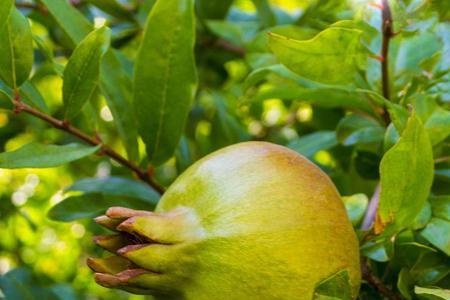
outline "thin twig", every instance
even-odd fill
[[[445,162],[450,161],[450,156],[443,156],[445,157],[436,158],[434,161],[435,164]]]
[[[142,170],[134,163],[122,156],[110,147],[101,142],[97,137],[93,137],[83,132],[66,121],[60,120],[29,106],[21,101],[20,96],[16,95],[12,101],[15,106],[15,112],[17,113],[24,112],[34,116],[50,124],[60,130],[64,131],[93,146],[100,146],[100,152],[103,154],[108,156],[120,164],[134,172],[138,178],[150,185],[162,195],[164,192],[164,188],[156,182],[154,180],[147,171]]]
[[[402,298],[401,296],[396,293],[386,286],[384,284],[380,279],[371,272],[367,264],[367,262],[365,258],[363,258],[361,262],[361,266],[362,278],[368,283],[372,286],[380,293],[387,298],[391,300],[401,300]]]

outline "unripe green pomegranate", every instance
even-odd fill
[[[91,259],[87,262],[95,272],[96,281],[103,286],[124,289],[133,293],[152,294],[158,299],[180,299],[197,300],[288,299],[311,300],[318,283],[343,270],[348,270],[352,299],[356,297],[360,282],[358,242],[336,188],[327,176],[315,165],[295,152],[280,146],[264,142],[247,142],[227,147],[211,154],[192,165],[176,180],[163,196],[155,212],[137,211],[124,208],[110,208],[105,215],[96,219],[100,224],[118,231],[117,235],[96,237],[97,244],[118,255],[103,259]]]

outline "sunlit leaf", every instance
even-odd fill
[[[99,146],[94,147],[81,145],[82,144],[70,144],[61,146],[57,145],[46,145],[35,143],[31,143],[13,151],[0,153],[0,168],[12,169],[21,168],[45,168],[54,167],[71,162],[92,154],[99,150]]]
[[[179,142],[194,95],[197,83],[197,78],[193,52],[195,37],[194,14],[194,0],[168,0],[157,2],[150,13],[146,26],[143,39],[136,62],[134,82],[134,105],[140,134],[146,145],[147,151],[152,162],[158,166],[172,156]]]
[[[348,83],[352,81],[355,74],[367,54],[360,41],[362,32],[360,30],[336,27],[331,27],[321,32],[315,37],[309,40],[304,41],[294,40],[280,35],[274,34],[270,34],[269,44],[270,48],[277,57],[279,61],[297,74],[316,81],[328,83]]]
[[[106,27],[102,27],[89,34],[75,49],[64,71],[63,92],[63,97],[65,112],[65,118],[69,120],[75,117],[81,110],[85,103],[89,100],[97,86],[99,80],[100,64],[101,59],[109,47],[110,37],[110,30]]]
[[[351,114],[341,119],[336,129],[336,133],[338,141],[342,144],[346,146],[358,144],[378,142],[382,141],[384,137],[385,129],[378,123],[374,120],[355,114]]]
[[[17,9],[13,9],[7,22],[0,31],[0,77],[10,88],[18,88],[29,76],[33,62],[33,40],[29,24],[27,18],[22,15]]]
[[[426,132],[415,113],[409,119],[406,127],[399,140],[384,156],[381,162],[380,168],[381,176],[381,191],[379,208],[378,213],[380,220],[384,225],[392,223],[394,230],[402,229],[411,225],[410,222],[421,210],[428,196],[433,178],[433,156],[430,142]]]
[[[3,0],[1,5],[0,6],[0,31],[1,31],[7,22],[7,21],[12,9],[14,1],[12,0]]]
[[[415,286],[414,291],[417,294],[423,296],[428,299],[434,300],[437,299],[441,299],[446,300],[450,299],[450,290],[446,289],[434,288],[428,288],[417,286]]]

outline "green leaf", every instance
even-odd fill
[[[421,235],[425,238],[432,244],[436,247],[441,250],[449,256],[450,256],[450,234],[449,236],[450,228],[450,221],[445,220],[438,218],[433,218],[421,232]]]
[[[436,145],[446,139],[450,134],[450,111],[448,111],[438,107],[434,111],[431,115],[426,121],[424,125],[427,132],[431,141],[432,145]]]
[[[1,5],[0,6],[0,31],[1,31],[7,22],[13,6],[14,1],[12,0],[3,0]]]
[[[207,28],[211,31],[216,35],[233,44],[237,46],[243,47],[253,39],[257,33],[258,29],[258,24],[255,22],[235,22],[216,20],[206,21]]]
[[[41,111],[46,113],[50,113],[44,99],[39,91],[36,87],[33,82],[29,81],[25,81],[21,87],[20,89],[20,93],[22,97],[22,101],[28,104],[33,107],[37,108]]]
[[[331,83],[347,83],[352,82],[355,74],[367,55],[360,41],[362,33],[360,30],[354,29],[335,27],[326,29],[310,40],[301,41],[292,39],[276,34],[270,34],[269,42],[269,46],[280,62],[296,73],[307,78],[320,82]]]
[[[418,286],[415,286],[414,291],[417,294],[423,296],[428,299],[434,300],[437,299],[441,299],[446,300],[450,299],[450,290],[446,289],[434,288],[426,288]]]
[[[389,260],[389,257],[387,253],[385,245],[385,241],[383,239],[379,239],[379,240],[366,242],[362,247],[361,245],[361,253],[365,256],[366,256],[375,261],[380,262],[385,262]]]
[[[275,15],[272,10],[271,6],[268,0],[252,0],[257,10],[258,14],[259,21],[261,25],[262,28],[265,28],[270,27],[276,25],[276,19]]]
[[[32,68],[33,62],[33,41],[28,19],[21,14],[17,9],[13,9],[6,24],[0,32],[0,77],[10,88],[17,88],[28,78]]]
[[[383,225],[392,223],[392,229],[399,230],[410,226],[411,221],[421,210],[428,196],[433,178],[433,155],[430,141],[422,124],[414,112],[409,119],[405,129],[399,140],[384,156],[381,162],[380,168],[381,178],[381,190],[378,214]]]
[[[61,146],[57,145],[46,145],[35,143],[30,143],[14,151],[8,152],[0,153],[0,168],[12,169],[21,168],[47,168],[54,167],[71,162],[92,154],[99,150],[99,146],[94,147],[86,146],[79,144],[70,144]]]
[[[219,1],[203,0],[196,0],[195,2],[197,14],[198,14],[200,18],[205,19],[223,19],[227,14],[229,9],[233,2],[233,0],[223,0]]]
[[[65,119],[69,120],[74,118],[81,110],[85,103],[89,100],[97,86],[99,78],[100,64],[102,57],[106,52],[109,46],[110,38],[110,30],[106,27],[102,27],[92,32],[82,41],[78,45],[70,58],[64,71],[63,92],[63,99],[65,111]]]
[[[413,279],[410,274],[407,268],[402,268],[399,274],[397,282],[397,286],[399,290],[403,297],[404,297],[408,300],[412,300],[411,293],[410,295],[410,290],[412,287],[414,283]]]
[[[166,0],[157,2],[151,12],[145,28],[143,40],[137,57],[134,78],[134,105],[140,134],[146,146],[147,151],[152,163],[160,165],[172,156],[179,142],[196,89],[197,79],[193,50],[195,39],[194,0]]]
[[[107,196],[126,197],[140,199],[146,201],[150,205],[155,206],[159,199],[159,194],[153,190],[150,186],[141,182],[135,180],[119,177],[107,177],[105,178],[89,178],[80,180],[74,183],[73,185],[66,189],[66,191],[80,191],[84,193],[98,193]]]
[[[358,225],[364,216],[369,202],[368,197],[364,194],[353,194],[355,195],[341,197],[343,201],[348,215],[350,220],[354,226]]]
[[[289,143],[287,146],[297,152],[307,157],[312,157],[316,153],[321,150],[326,150],[332,148],[338,144],[334,131],[319,131],[309,134],[305,135]]]
[[[130,8],[128,8],[123,5],[116,0],[88,0],[86,1],[90,3],[97,7],[108,14],[115,17],[119,19],[130,21],[134,22],[134,18]]]
[[[336,129],[336,133],[337,139],[340,143],[346,146],[359,144],[379,142],[383,140],[385,131],[385,129],[378,123],[375,120],[355,114],[351,114],[344,117],[339,123]]]
[[[93,27],[91,23],[76,9],[71,6],[68,1],[64,0],[42,0],[42,3],[45,5],[49,12],[54,18],[64,32],[71,40],[74,46],[83,40],[87,34],[91,31]]]
[[[117,52],[110,48],[104,56],[101,65],[101,82],[100,86],[108,105],[112,112],[117,129],[127,151],[128,157],[133,160],[138,160],[137,130],[131,103],[131,80],[124,71],[120,63]],[[91,23],[76,9],[64,0],[42,0],[52,16],[71,40],[73,45],[77,45],[86,36],[90,33],[93,27]]]
[[[338,299],[346,300],[352,298],[351,293],[350,286],[350,282],[348,272],[346,269],[340,271],[326,279],[320,282],[315,288],[313,300]],[[327,298],[322,298],[325,296]]]
[[[54,220],[68,222],[79,219],[96,217],[97,216],[104,213],[110,206],[121,206],[141,210],[153,210],[154,205],[140,199],[123,197],[109,196],[105,196],[101,194],[93,193],[95,194],[86,194],[79,196],[75,196],[67,198],[53,207],[48,213],[48,217]]]
[[[139,159],[138,145],[137,140],[138,135],[136,122],[131,101],[132,95],[132,84],[131,79],[123,70],[116,52],[111,49],[105,55],[101,64],[101,82],[100,87],[106,99],[108,106],[111,110],[116,126],[129,158],[135,161]]]
[[[430,201],[432,209],[432,212],[433,216],[450,221],[450,195],[444,195],[442,196],[436,196],[430,197]]]
[[[4,109],[11,110],[15,107],[14,106],[10,97],[7,93],[2,90],[0,90],[0,109]]]

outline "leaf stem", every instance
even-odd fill
[[[18,93],[15,93],[15,97],[12,101],[15,106],[14,112],[17,113],[24,112],[40,119],[50,124],[60,130],[64,131],[93,146],[101,145],[100,152],[103,154],[108,156],[123,166],[134,172],[138,178],[148,184],[161,194],[166,190],[154,180],[147,171],[141,169],[134,163],[128,160],[96,137],[90,136],[79,129],[71,125],[69,122],[55,118],[36,109],[22,102]]]

